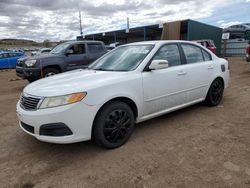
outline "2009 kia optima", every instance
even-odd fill
[[[227,61],[218,57],[205,48],[195,43],[182,41],[152,41],[129,44],[119,47],[103,56],[88,67],[88,69],[83,69],[65,73],[37,81],[29,85],[25,88],[17,105],[17,112],[20,123],[20,127],[27,133],[42,141],[57,143],[70,143],[83,141],[93,139],[100,145],[108,148],[115,148],[120,146],[128,140],[134,130],[135,124],[175,110],[189,106],[203,101],[212,106],[218,105],[222,100],[224,89],[228,86],[229,74],[229,67]]]

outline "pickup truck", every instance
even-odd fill
[[[107,50],[103,42],[97,41],[69,41],[71,42],[66,42],[58,45],[48,54],[41,55],[32,57],[23,58],[19,59],[16,68],[16,75],[22,78],[27,79],[30,83],[44,77],[48,77],[60,73],[77,69],[81,68],[85,68],[91,63],[103,55],[107,52]]]

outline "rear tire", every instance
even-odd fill
[[[135,118],[133,112],[129,106],[125,103],[118,101],[113,101],[113,102],[106,104],[98,113],[95,120],[93,128],[93,140],[99,145],[109,149],[117,148],[127,142],[127,141],[130,137],[134,129],[135,123]]]
[[[215,106],[219,105],[223,97],[224,89],[224,84],[222,80],[217,78],[217,79],[214,80],[211,85],[207,94],[205,101],[209,106]]]
[[[43,72],[43,78],[48,77],[55,75],[59,73],[59,70],[54,68],[45,68]]]

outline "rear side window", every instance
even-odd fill
[[[9,56],[9,54],[7,53],[3,53],[5,54],[0,54],[0,58],[8,58]]]
[[[211,61],[212,59],[210,54],[204,50],[202,50],[203,58],[204,56],[204,61]]]
[[[178,46],[174,44],[169,44],[164,46],[157,52],[155,58],[154,56],[154,60],[167,60],[169,64],[169,66],[174,66],[181,65],[181,60],[179,52]]]
[[[9,57],[17,57],[19,55],[15,53],[11,53],[10,52]]]
[[[182,46],[184,53],[186,58],[187,64],[196,63],[202,62],[204,61],[203,59],[203,55],[201,50],[202,49],[198,47],[193,45],[185,44],[180,45]]]
[[[88,46],[89,52],[92,53],[98,53],[103,51],[103,47],[102,44],[94,43],[93,44],[89,43]]]

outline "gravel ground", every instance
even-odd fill
[[[157,187],[190,187],[194,188],[209,187],[231,187],[235,188],[250,187],[250,67],[242,58],[230,58],[231,79],[230,86],[226,91],[223,101],[220,106],[211,108],[200,104],[139,124],[128,143],[116,150],[106,150],[88,142],[66,145],[55,145],[41,142],[22,132],[18,126],[15,110],[16,103],[24,86],[28,84],[26,80],[8,81],[15,77],[15,71],[0,72],[0,163],[0,187],[20,187],[24,188],[35,187],[84,187],[88,188],[97,187],[140,187],[144,188]]]

